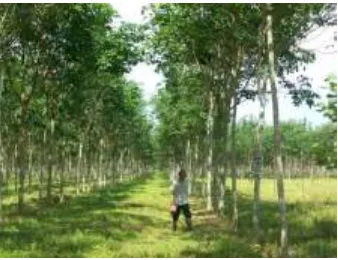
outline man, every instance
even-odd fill
[[[176,231],[177,226],[177,222],[179,218],[181,210],[183,212],[188,230],[192,230],[191,214],[189,206],[188,195],[188,183],[186,180],[186,172],[182,169],[178,172],[177,176],[177,180],[174,183],[172,187],[173,200],[171,209],[172,221],[172,227],[173,231]]]

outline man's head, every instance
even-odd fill
[[[178,172],[177,176],[178,174],[178,179],[181,181],[185,180],[186,176],[186,173],[184,169],[182,169]]]

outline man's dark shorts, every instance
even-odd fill
[[[182,205],[178,205],[176,211],[172,213],[173,220],[176,221],[179,219],[180,213],[182,210],[183,212],[183,213],[185,217],[185,218],[189,219],[191,218],[191,214],[189,206],[189,204],[186,204]]]

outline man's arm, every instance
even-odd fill
[[[175,204],[175,200],[176,188],[176,183],[174,182],[171,188],[172,196],[172,204]]]

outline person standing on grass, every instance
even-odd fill
[[[188,230],[191,230],[192,228],[191,214],[189,206],[188,195],[188,183],[186,179],[186,172],[182,168],[177,174],[177,179],[175,180],[171,189],[173,197],[172,205],[170,211],[171,211],[172,221],[172,231],[176,231],[177,226],[177,222],[179,218],[181,210],[183,212]]]

